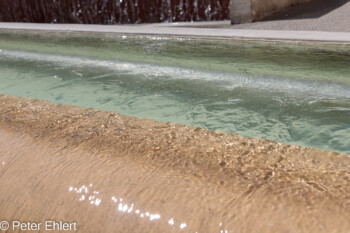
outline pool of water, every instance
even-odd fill
[[[78,105],[161,121],[169,121],[211,129],[216,129],[249,137],[257,137],[287,143],[350,154],[350,49],[346,46],[317,46],[271,43],[238,42],[227,40],[218,40],[137,36],[98,35],[52,33],[2,33],[0,35],[0,93],[42,99],[64,104]]]

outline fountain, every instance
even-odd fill
[[[73,23],[96,24],[114,24],[137,23],[173,22],[184,21],[222,20],[229,19],[229,0],[221,0],[217,1],[211,0],[74,0],[70,1],[48,0],[43,1],[41,0],[25,1],[17,0],[2,0],[0,10],[0,21],[9,22],[24,22],[47,23]]]

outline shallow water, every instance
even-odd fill
[[[250,137],[257,137],[287,143],[350,154],[350,51],[348,47],[334,46],[311,46],[272,44],[179,38],[112,36],[61,35],[57,34],[16,35],[2,33],[0,37],[0,93],[42,99],[64,104],[78,105],[163,121],[169,121],[211,129],[217,129]]]
[[[51,102],[0,95],[0,197],[0,216],[9,221],[14,220],[40,222],[51,220],[77,223],[78,232],[248,232],[270,233],[275,232],[335,232],[348,233],[350,228],[350,184],[350,157],[336,153],[320,151],[257,139],[249,139],[216,131],[211,131],[173,123],[167,123],[121,115],[116,113],[63,105],[57,105]]]

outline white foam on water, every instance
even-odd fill
[[[263,91],[282,92],[287,93],[293,96],[312,96],[316,98],[350,98],[350,85],[342,83],[319,81],[313,81],[280,77],[249,75],[237,74],[189,69],[180,67],[167,66],[163,66],[155,64],[140,63],[136,63],[111,60],[101,60],[82,57],[78,57],[59,55],[45,54],[32,52],[14,51],[6,51],[1,52],[0,57],[13,59],[33,60],[34,61],[55,63],[57,65],[67,67],[92,67],[105,68],[111,71],[121,72],[125,74],[136,75],[144,79],[168,79],[191,80],[207,82],[212,82],[220,88],[226,88],[230,90],[237,88],[251,88]],[[101,78],[99,76],[95,78]]]

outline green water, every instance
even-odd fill
[[[350,154],[350,48],[345,46],[315,46],[241,42],[218,40],[173,39],[154,37],[139,37],[102,35],[56,34],[26,34],[0,33],[0,93],[48,100],[63,104],[70,104],[118,112],[124,114],[164,121],[169,121],[235,133],[250,137],[257,137],[287,143]]]

